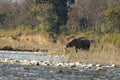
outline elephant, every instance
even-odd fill
[[[85,37],[81,37],[79,38],[71,40],[68,44],[67,42],[66,48],[73,47],[75,47],[75,51],[78,52],[78,49],[89,50],[90,46],[90,40]]]

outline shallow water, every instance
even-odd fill
[[[52,56],[40,55],[36,55],[36,53],[42,54],[39,52],[17,52],[13,51],[15,52],[11,51],[0,51],[0,58],[6,58],[10,59],[23,60],[37,60],[46,61],[50,61],[59,62],[64,61],[66,60],[62,58],[57,56]]]
[[[68,66],[64,66],[65,64],[66,59],[60,58],[62,57],[54,56],[48,56],[42,53],[38,52],[39,53],[33,52],[26,52],[4,51],[0,51],[0,59],[4,58],[0,63],[0,80],[120,80],[120,67],[111,67],[107,65],[105,67],[105,65],[89,63],[76,63],[75,67],[73,63],[71,64],[67,62]],[[19,64],[19,60],[17,63],[11,63],[11,61],[6,62],[5,57],[6,58],[10,59],[23,60],[41,60],[43,64],[43,62],[45,61],[58,62],[55,64],[51,63],[48,64],[50,65],[42,65],[42,64],[36,65],[31,64],[31,63],[27,65],[25,64]],[[63,64],[59,66],[56,64],[59,64],[59,62],[62,63],[62,60],[64,64]],[[3,61],[4,59],[5,61]]]

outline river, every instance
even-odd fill
[[[4,51],[0,51],[0,80],[120,80],[120,66],[112,65],[100,64],[96,63],[84,62],[70,62],[65,58],[57,56],[49,56],[44,54],[40,52],[26,52]]]

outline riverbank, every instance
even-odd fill
[[[117,66],[113,64],[111,65],[100,64],[94,63],[77,62],[55,61],[50,61],[32,60],[20,60],[5,58],[0,58],[0,80],[120,80],[120,66]]]
[[[19,33],[15,32],[17,33],[6,35],[8,34],[4,35],[1,35],[0,38],[0,50],[14,51],[29,52],[39,52],[46,53],[46,55],[61,56],[63,56],[69,58],[69,59],[74,61],[77,62],[90,62],[103,64],[107,64],[112,65],[110,64],[120,65],[120,59],[119,55],[120,56],[119,52],[120,52],[119,48],[116,47],[108,43],[102,44],[104,43],[97,42],[96,44],[92,43],[91,44],[90,50],[88,51],[79,50],[78,53],[76,53],[74,48],[66,48],[66,45],[68,41],[76,37],[74,36],[63,37],[61,38],[57,38],[57,42],[55,43],[53,38],[50,37],[46,35],[38,34],[27,34]],[[79,37],[79,35],[75,36],[77,37]]]

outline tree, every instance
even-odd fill
[[[41,13],[41,15],[38,15],[42,17],[40,18],[45,20],[41,21],[41,25],[42,23],[43,22],[47,21],[47,23],[51,22],[52,23],[51,26],[48,26],[52,28],[49,28],[50,30],[57,34],[59,34],[60,30],[60,26],[66,25],[66,23],[68,19],[67,12],[68,12],[67,1],[69,0],[33,0],[36,5],[36,8],[39,7],[39,10],[34,10],[39,12],[34,12],[38,14],[39,14],[40,11]],[[46,15],[48,17],[45,17],[45,13]],[[41,11],[40,9],[41,7]]]
[[[52,2],[54,10],[57,16],[57,20],[56,25],[54,28],[56,31],[58,35],[60,31],[60,26],[62,26],[66,25],[68,18],[68,14],[67,16],[68,10],[68,8],[66,2],[67,4],[67,0],[53,0],[53,2]]]
[[[69,20],[67,21],[69,21],[68,24],[74,23],[74,27],[73,25],[72,30],[83,31],[89,30],[92,29],[93,31],[93,28],[95,32],[98,32],[100,29],[100,27],[103,21],[103,18],[101,14],[107,7],[107,1],[103,0],[97,1],[99,0],[76,0],[75,4],[72,5],[68,13]],[[69,27],[71,26],[66,26]]]
[[[105,20],[105,25],[107,32],[120,32],[120,8],[118,7],[114,7],[116,8],[110,8],[104,11],[103,16],[104,14]]]
[[[1,11],[0,14],[0,25],[3,25],[4,23],[4,19],[5,21],[6,14]]]

